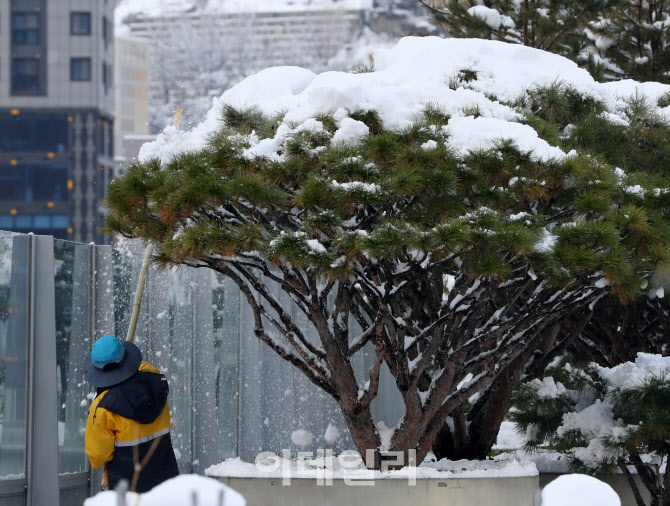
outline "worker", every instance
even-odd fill
[[[115,488],[120,480],[127,479],[132,491],[145,492],[164,481],[176,476],[179,472],[170,437],[170,417],[167,399],[169,390],[166,378],[152,365],[143,361],[139,348],[130,341],[122,341],[111,335],[105,335],[94,343],[92,351],[87,357],[85,376],[87,381],[97,389],[97,395],[90,408],[85,433],[85,449],[93,468],[98,469],[106,465],[109,476],[109,487]]]

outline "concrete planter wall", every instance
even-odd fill
[[[373,486],[353,486],[346,483],[341,479],[334,479],[332,486],[318,486],[315,479],[292,479],[290,485],[284,487],[280,478],[240,478],[232,477],[216,478],[221,482],[240,492],[245,498],[248,506],[266,506],[270,504],[300,506],[338,506],[361,505],[406,506],[411,505],[432,506],[479,506],[493,503],[497,506],[539,506],[539,476],[534,476],[503,478],[460,478],[438,479],[417,479],[415,486],[410,486],[406,480],[400,479],[376,480]]]

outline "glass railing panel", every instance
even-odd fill
[[[135,335],[135,344],[140,348],[144,360],[157,367],[168,379],[170,390],[169,403],[172,420],[171,435],[178,462],[186,468],[192,464],[192,361],[193,313],[191,276],[194,271],[184,267],[178,269],[160,270],[152,266],[148,273]],[[120,244],[113,252],[114,302],[116,336],[125,340],[131,317],[136,289],[145,249],[139,242],[128,241]]]
[[[143,258],[143,249],[140,243],[129,241],[123,241],[113,252],[113,278],[114,300],[114,316],[116,336],[120,339],[126,339],[128,329],[132,314],[135,293]],[[147,300],[148,289],[146,289],[142,301],[141,309],[135,333],[135,342],[143,352],[147,351],[143,349],[146,340]]]
[[[22,235],[0,231],[0,480],[8,480],[24,478],[26,469],[27,386],[30,281],[30,237]]]
[[[56,352],[58,387],[59,468],[61,474],[81,473],[88,471],[88,460],[85,453],[84,434],[90,401],[89,394],[91,390],[85,379],[85,359],[91,348],[92,310],[92,246],[57,240],[54,243],[54,280],[55,290]]]
[[[216,375],[215,392],[218,435],[218,456],[220,460],[237,456],[239,360],[239,289],[232,281],[217,273],[212,273],[212,299],[214,342],[214,355]]]
[[[168,377],[170,392],[169,402],[172,419],[172,427],[171,434],[177,460],[180,464],[192,463],[192,385],[193,301],[193,286],[190,276],[193,271],[187,268],[173,269],[168,277],[169,299],[168,314],[162,317],[168,317],[169,327],[169,345],[170,365]]]

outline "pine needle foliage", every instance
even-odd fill
[[[233,279],[253,309],[256,335],[339,403],[358,449],[380,448],[380,436],[369,409],[377,393],[381,364],[385,362],[396,378],[408,415],[392,436],[392,446],[405,451],[415,447],[427,453],[451,411],[465,415],[466,399],[538,357],[532,350],[546,346],[546,331],[609,292],[623,301],[636,298],[645,279],[668,265],[668,201],[662,176],[637,172],[629,185],[646,189],[628,193],[629,176],[617,170],[595,144],[564,159],[544,160],[519,149],[513,140],[501,139],[494,147],[463,154],[449,148],[444,126],[450,119],[440,108],[430,104],[416,122],[396,132],[385,128],[377,111],[351,111],[348,116],[367,125],[370,133],[354,143],[330,142],[339,124],[328,111],[302,125],[288,125],[276,117],[267,119],[254,108],[223,108],[221,125],[200,149],[181,153],[167,160],[150,159],[132,165],[109,186],[109,232],[154,242],[157,262],[166,265],[182,264],[211,268]],[[549,90],[534,90],[518,110],[559,133],[560,143],[571,144],[570,125],[600,113],[600,106],[557,84]],[[312,325],[319,342],[313,342],[263,283],[271,278]],[[367,345],[376,351],[367,387],[359,387],[350,360]],[[271,140],[281,129],[283,138],[277,155],[258,154],[255,147],[261,138]],[[457,387],[469,373],[477,377],[465,389]],[[464,435],[473,442],[477,434]]]
[[[426,8],[448,36],[460,38],[481,38],[520,44],[552,52],[571,59],[587,69],[598,80],[634,79],[640,81],[670,82],[670,11],[667,0],[575,0],[558,2],[551,0],[416,0]]]
[[[646,506],[638,485],[632,478],[631,469],[635,470],[651,498],[650,504],[663,504],[670,499],[669,483],[660,473],[662,464],[667,462],[670,451],[670,371],[647,372],[639,379],[625,385],[612,385],[603,374],[608,371],[593,364],[582,368],[562,362],[547,369],[544,381],[536,380],[522,384],[513,395],[514,407],[509,416],[517,425],[518,432],[525,437],[525,448],[529,451],[538,451],[545,447],[563,454],[569,459],[571,471],[594,475],[608,479],[622,473],[633,490],[638,506]],[[634,369],[634,364],[626,364]]]

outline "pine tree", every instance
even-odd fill
[[[526,45],[558,54],[571,59],[589,70],[594,77],[603,80],[634,79],[640,81],[670,82],[670,14],[667,1],[625,0],[578,0],[558,2],[547,0],[417,0],[426,7],[448,36],[455,37],[482,38]]]
[[[505,411],[510,389],[528,367],[534,368],[562,350],[575,333],[560,334],[564,319],[581,312],[587,321],[597,300],[609,292],[626,301],[639,295],[643,281],[669,264],[667,213],[670,196],[660,180],[646,174],[626,174],[583,149],[580,156],[544,160],[519,149],[513,141],[500,141],[495,147],[462,155],[446,147],[448,114],[430,105],[421,119],[399,131],[385,129],[376,110],[349,111],[349,118],[336,118],[325,112],[301,128],[291,127],[252,108],[223,107],[221,125],[202,149],[181,153],[165,163],[153,158],[133,165],[109,187],[109,230],[123,236],[154,241],[157,261],[165,265],[183,264],[216,270],[235,282],[252,309],[256,336],[338,402],[353,439],[361,453],[374,448],[376,468],[381,467],[381,436],[371,412],[383,363],[392,371],[407,413],[394,430],[388,450],[415,451],[421,462],[438,436],[451,442],[451,455],[481,459],[490,448]],[[557,144],[576,142],[579,125],[596,117],[609,125],[601,103],[557,85],[533,91],[516,106],[544,137],[555,135]],[[339,121],[362,121],[371,132],[358,143],[330,143]],[[286,134],[278,157],[249,156],[248,147],[273,138],[280,126]],[[367,380],[360,384],[352,367],[352,358],[366,350],[374,356]],[[268,284],[278,287],[310,324],[305,329],[275,295]],[[469,398],[481,391],[480,400],[469,410]]]
[[[521,367],[515,368],[481,395],[468,414],[468,428],[472,435],[465,448],[458,446],[447,428],[438,436],[434,449],[437,456],[455,459],[477,455],[482,458],[495,442],[502,422],[511,406],[511,391],[519,381],[528,381],[541,376],[549,364],[562,353],[567,352],[577,360],[591,359],[605,366],[612,366],[634,359],[638,351],[668,354],[668,301],[654,296],[660,282],[667,278],[664,272],[649,274],[653,281],[646,285],[645,296],[623,300],[619,296],[608,295],[593,307],[575,311],[552,331],[557,333],[559,346],[539,348],[530,360]],[[579,95],[558,83],[540,90],[530,91],[518,103],[526,112],[526,122],[534,127],[543,138],[552,144],[560,145],[565,150],[575,149],[628,172],[641,172],[660,182],[666,166],[670,163],[670,128],[656,112],[656,106],[664,108],[666,99],[662,95],[655,104],[644,97],[637,97],[631,100],[619,120],[594,111],[589,114],[579,110],[586,106]],[[660,191],[650,189],[645,195],[649,198],[665,198]],[[633,229],[644,228],[644,224],[631,224]]]
[[[569,354],[576,359],[588,359],[602,366],[611,367],[634,359],[638,352],[652,353],[666,356],[670,355],[669,339],[670,331],[670,304],[666,298],[650,297],[646,296],[632,304],[622,305],[617,301],[608,298],[596,307],[592,318],[568,349]],[[570,326],[580,324],[576,316],[565,329],[569,331]]]
[[[666,0],[627,0],[608,12],[598,20],[589,24],[586,34],[594,41],[593,54],[598,56],[606,67],[606,79],[632,79],[640,81],[655,81],[670,84],[670,3]]]
[[[615,369],[602,368],[592,364],[583,369],[564,364],[549,368],[545,378],[524,384],[514,394],[514,409],[509,416],[517,423],[519,432],[526,437],[526,448],[532,452],[545,444],[568,457],[571,471],[610,478],[619,473],[624,476],[632,490],[638,506],[647,506],[639,487],[631,473],[631,468],[635,469],[643,486],[650,495],[650,506],[666,505],[670,500],[670,473],[661,474],[661,466],[668,461],[670,454],[670,375],[667,367],[670,361],[660,359],[659,355],[640,355],[635,362],[628,362]]]

